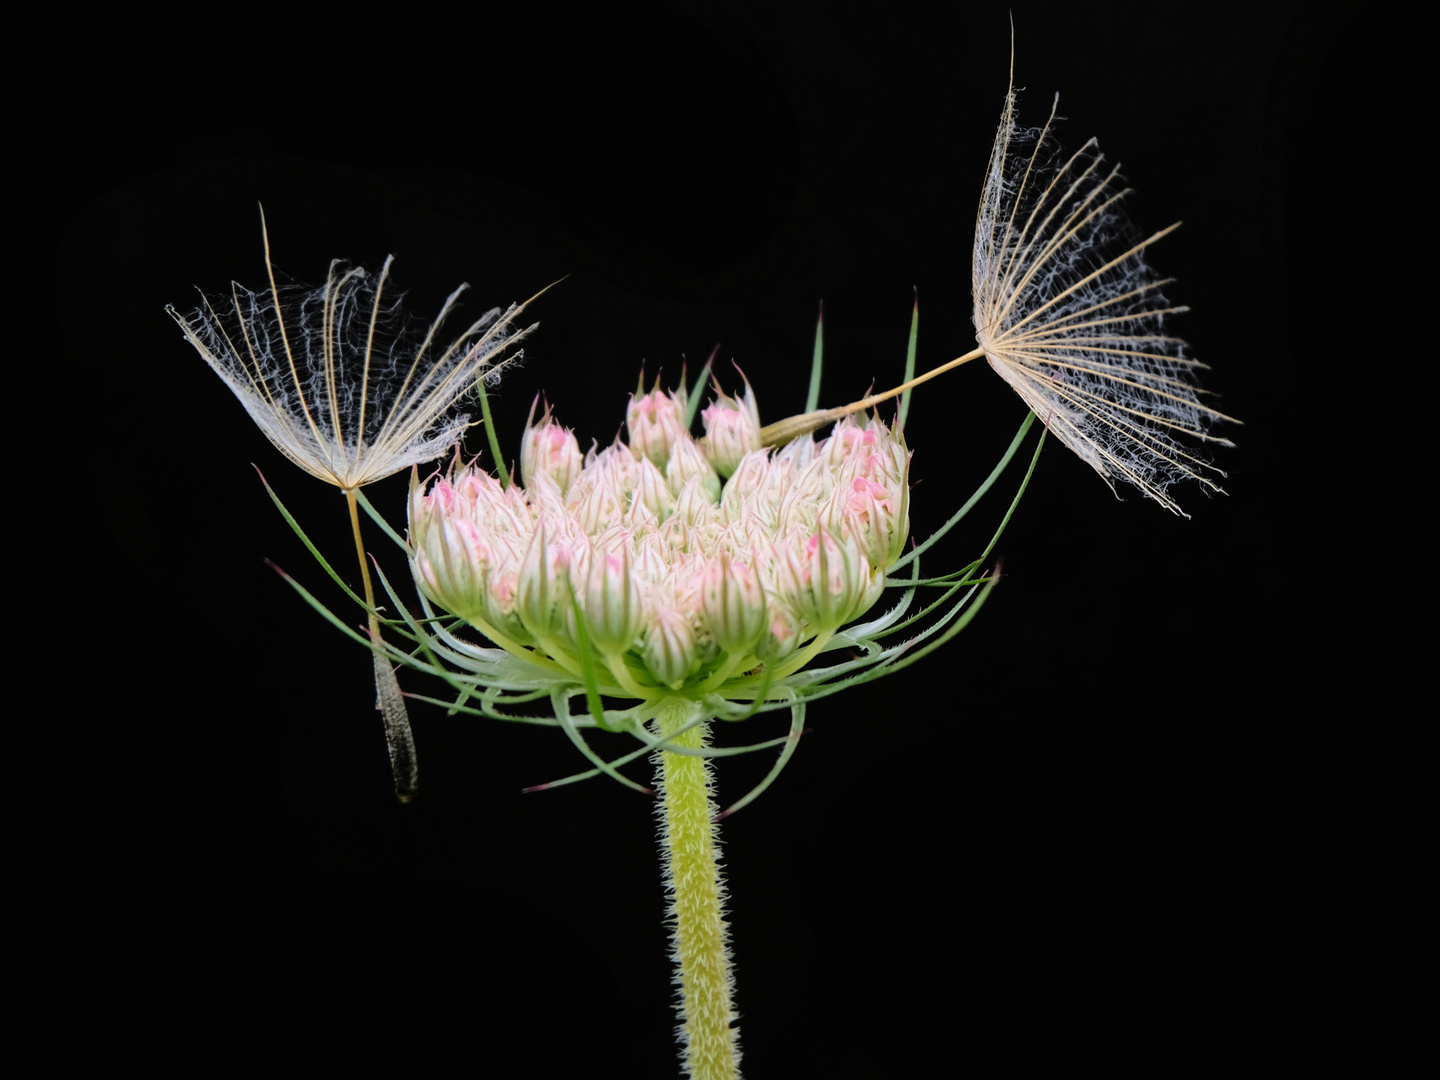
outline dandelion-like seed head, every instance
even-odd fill
[[[233,283],[228,296],[213,299],[202,294],[202,306],[187,314],[167,308],[190,342],[229,387],[265,435],[287,458],[313,475],[348,492],[445,453],[463,435],[469,417],[447,415],[478,377],[492,378],[500,371],[502,354],[535,328],[516,329],[514,323],[524,304],[489,310],[446,345],[436,338],[466,286],[455,289],[424,334],[415,333],[389,280],[393,256],[387,258],[378,276],[339,260],[332,262],[323,287],[276,286],[267,237],[265,243],[269,288],[254,292]],[[520,359],[515,351],[504,364]]]
[[[1210,432],[1228,417],[1202,402],[1194,373],[1205,366],[1187,355],[1184,342],[1166,332],[1166,319],[1187,309],[1169,304],[1162,291],[1172,280],[1158,278],[1145,261],[1145,251],[1178,224],[1136,242],[1120,204],[1129,192],[1092,139],[1068,158],[1059,152],[1053,134],[1055,111],[1040,130],[1021,129],[1014,121],[1014,90],[1007,96],[978,211],[973,261],[974,320],[978,341],[989,362],[1065,446],[1075,452],[1110,484],[1127,481],[1175,513],[1183,513],[1166,492],[1174,482],[1192,478],[1214,492],[1221,490],[1209,474],[1224,476],[1205,456],[1203,444],[1234,445]]]

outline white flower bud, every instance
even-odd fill
[[[812,532],[816,526],[821,508],[835,486],[835,478],[832,471],[823,460],[817,457],[790,480],[779,502],[777,513],[778,528],[786,532],[801,528]]]
[[[717,520],[716,507],[702,486],[702,479],[696,478],[688,482],[680,491],[675,503],[670,520],[678,519],[688,529],[705,528]]]
[[[580,529],[588,535],[597,535],[622,523],[625,515],[626,495],[621,489],[619,478],[614,472],[607,472],[599,475],[593,484],[587,485],[588,491],[580,505],[571,505],[571,512]]]
[[[763,503],[762,495],[770,481],[770,469],[769,452],[763,449],[753,451],[744,456],[725,485],[721,498],[724,519],[728,522],[739,521],[747,511],[759,511]],[[762,513],[761,517],[772,518],[772,514]]]

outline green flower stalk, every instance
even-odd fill
[[[677,697],[669,699],[656,721],[657,733],[672,749],[658,755],[657,781],[661,796],[661,832],[665,884],[669,898],[668,915],[673,928],[671,957],[676,966],[680,987],[679,1028],[690,1076],[723,1078],[737,1075],[740,1056],[733,1001],[734,979],[724,910],[725,890],[718,863],[716,805],[713,795],[714,770],[705,758],[686,755],[680,751],[701,751],[708,746],[708,723],[693,724],[701,707]]]

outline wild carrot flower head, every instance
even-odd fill
[[[973,263],[974,320],[978,341],[991,364],[1063,444],[1080,456],[1113,487],[1116,480],[1128,481],[1175,513],[1182,513],[1165,491],[1173,482],[1189,478],[1219,492],[1207,471],[1221,475],[1195,443],[1234,444],[1209,432],[1218,422],[1232,419],[1201,402],[1194,372],[1206,366],[1187,356],[1184,342],[1166,332],[1166,318],[1188,309],[1170,304],[1161,291],[1172,280],[1159,278],[1145,262],[1144,251],[1178,224],[1138,241],[1132,237],[1120,204],[1129,192],[1092,140],[1066,158],[1053,141],[1054,109],[1043,128],[1029,131],[1015,125],[1013,89],[1007,96],[977,216]]]
[[[715,719],[734,721],[782,709],[790,711],[790,734],[751,745],[696,749],[703,757],[781,748],[766,778],[724,813],[748,804],[776,778],[798,746],[808,702],[898,671],[944,645],[968,624],[998,580],[983,570],[1009,512],[980,556],[958,570],[921,576],[920,557],[960,522],[1011,462],[1034,421],[1029,415],[995,469],[970,500],[922,544],[908,546],[910,453],[899,430],[851,405],[835,411],[828,438],[805,433],[764,446],[761,435],[813,423],[813,412],[761,429],[755,393],[719,398],[703,413],[704,436],[689,433],[698,401],[683,389],[668,394],[657,387],[631,396],[626,427],[629,439],[581,456],[575,436],[546,407],[537,421],[534,407],[521,442],[521,484],[462,463],[458,452],[448,472],[424,485],[412,469],[407,541],[390,534],[406,551],[422,604],[414,614],[381,575],[398,617],[386,625],[412,644],[401,647],[371,635],[389,660],[436,675],[456,693],[444,703],[451,712],[560,727],[594,768],[542,787],[603,775],[648,792],[618,769]],[[580,734],[587,726],[628,733],[640,747],[607,761]],[[886,588],[898,590],[898,600],[878,615],[870,611]],[[810,398],[818,396],[821,351],[816,343]],[[527,704],[547,697],[551,716],[534,715]],[[683,731],[650,724],[684,715]],[[334,615],[301,588],[305,600],[336,622]],[[911,370],[917,321],[911,317]],[[917,603],[922,588],[939,595]]]
[[[650,701],[673,693],[725,695],[727,683],[770,663],[772,677],[784,677],[815,654],[804,646],[823,641],[874,604],[908,534],[908,449],[882,422],[847,419],[820,443],[807,436],[777,453],[758,448],[744,455],[724,486],[688,432],[684,397],[655,390],[629,405],[630,441],[588,455],[576,476],[574,438],[546,414],[524,436],[525,488],[508,487],[475,468],[458,466],[424,490],[416,479],[410,497],[410,527],[415,575],[425,597],[467,621],[511,654],[573,682],[588,646],[600,656],[602,692]]]
[[[229,296],[213,300],[202,293],[202,305],[188,315],[166,308],[202,357],[230,388],[263,432],[285,456],[310,474],[349,491],[445,453],[465,430],[469,417],[446,418],[448,411],[472,386],[477,373],[493,378],[503,351],[535,328],[514,329],[522,304],[484,313],[448,344],[435,340],[466,285],[456,288],[424,335],[413,333],[402,308],[403,296],[388,285],[393,256],[387,258],[377,278],[338,259],[332,263],[322,288],[277,287],[265,240],[269,288],[256,292],[232,283]]]

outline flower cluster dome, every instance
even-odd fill
[[[875,419],[843,419],[827,439],[799,438],[778,451],[761,447],[758,413],[750,388],[738,400],[723,395],[701,413],[707,435],[697,441],[688,433],[686,397],[655,390],[629,403],[626,441],[582,456],[574,434],[556,423],[549,409],[526,429],[521,452],[522,485],[506,485],[482,471],[459,463],[425,490],[414,480],[408,512],[415,576],[428,599],[470,623],[503,649],[574,678],[587,651],[605,663],[600,675],[606,691],[650,700],[673,692],[722,695],[725,680],[765,666],[777,678],[800,668],[837,629],[872,607],[883,589],[886,571],[901,554],[908,535],[908,451],[900,434]]]

